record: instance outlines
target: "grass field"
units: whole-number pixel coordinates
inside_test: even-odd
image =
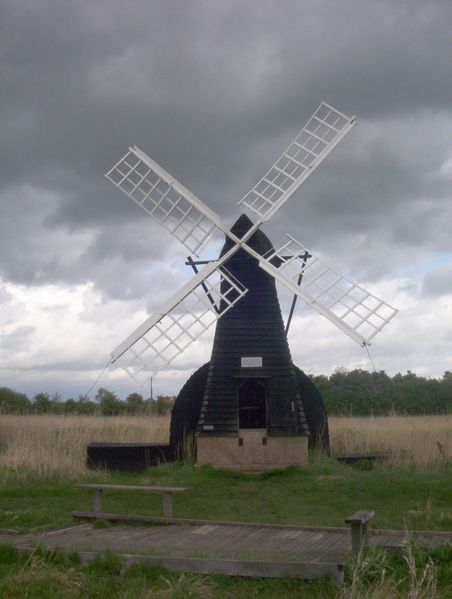
[[[71,510],[91,508],[91,494],[75,486],[77,482],[99,481],[129,484],[167,484],[188,486],[188,491],[174,499],[174,515],[182,517],[319,525],[342,526],[346,515],[367,506],[376,510],[374,525],[379,528],[452,530],[452,417],[330,418],[330,424],[333,454],[381,451],[389,456],[388,460],[376,465],[366,462],[350,467],[320,456],[313,456],[308,468],[294,468],[255,475],[220,471],[207,467],[199,469],[189,464],[169,464],[137,474],[90,472],[85,469],[86,444],[91,441],[164,442],[168,436],[169,419],[164,417],[112,417],[0,416],[0,527],[24,530],[34,527],[71,525]],[[134,599],[191,597],[210,598],[268,597],[333,599],[428,599],[452,597],[452,549],[430,555],[418,549],[397,558],[381,554],[369,555],[363,563],[348,566],[347,586],[338,590],[325,580],[309,584],[291,580],[248,580],[219,577],[184,576],[143,568],[121,574],[113,556],[90,568],[64,562],[60,556],[37,553],[26,561],[6,547],[0,548],[0,598],[92,598]],[[107,511],[161,515],[161,498],[141,495],[133,497],[112,493],[105,496],[104,506]]]
[[[450,415],[422,416],[413,416],[351,417],[333,417],[329,419],[330,423],[332,453],[336,455],[354,453],[371,453],[376,450],[387,455],[389,463],[398,466],[406,466],[413,465],[420,468],[432,468],[441,467],[444,463],[452,461],[452,414]]]
[[[169,439],[169,417],[145,416],[122,416],[112,417],[36,415],[19,416],[11,415],[0,415],[0,447],[4,448],[0,456],[0,470],[14,470],[18,473],[32,471],[35,475],[48,476],[55,474],[75,478],[86,473],[86,445],[92,441],[104,442],[163,443]],[[446,416],[419,416],[407,417],[399,416],[362,418],[348,417],[330,417],[330,434],[333,455],[356,453],[366,453],[379,452],[387,455],[390,463],[394,465],[412,465],[423,468],[436,468],[452,460],[452,415]]]

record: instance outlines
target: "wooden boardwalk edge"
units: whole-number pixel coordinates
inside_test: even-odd
[[[343,571],[343,565],[339,563],[293,562],[215,559],[197,558],[177,558],[158,556],[119,553],[118,556],[126,567],[136,564],[141,563],[163,567],[171,571],[208,575],[221,574],[231,576],[273,578],[287,577],[304,579],[306,580],[324,577],[330,578],[336,584],[342,584],[344,576]],[[87,564],[105,555],[101,552],[79,551],[78,554],[82,564]],[[29,546],[19,548],[19,551],[32,552],[36,547]],[[63,549],[62,553],[69,553]]]

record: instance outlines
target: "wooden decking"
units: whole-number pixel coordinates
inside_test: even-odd
[[[38,543],[48,548],[57,547],[63,551],[78,551],[84,560],[89,560],[109,550],[122,555],[127,563],[142,561],[161,564],[169,569],[201,573],[223,573],[232,575],[273,577],[290,576],[309,578],[327,575],[339,583],[342,578],[342,565],[351,549],[350,529],[322,528],[269,525],[250,525],[242,523],[222,523],[211,521],[186,522],[180,521],[176,524],[156,524],[149,526],[116,525],[103,528],[97,528],[88,523],[38,534],[30,533],[23,535],[0,535],[0,542],[10,542],[20,549],[31,549]],[[400,531],[371,531],[369,541],[371,545],[379,545],[391,548],[401,548],[407,541],[407,534]],[[409,534],[431,548],[452,541],[452,532],[417,532]]]

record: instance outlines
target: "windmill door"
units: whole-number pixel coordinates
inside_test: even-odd
[[[239,383],[238,391],[239,425],[240,429],[267,429],[267,390],[264,381],[255,378],[246,379]]]

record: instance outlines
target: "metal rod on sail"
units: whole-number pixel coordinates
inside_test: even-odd
[[[285,330],[287,336],[295,308],[297,302],[298,296],[294,294]],[[301,257],[303,261],[303,266],[301,271],[298,277],[297,284],[299,287],[302,281],[303,275],[303,268],[305,267],[307,260],[312,256],[306,251]]]
[[[195,273],[196,274],[198,273],[198,269],[196,265],[197,264],[201,263],[202,264],[206,264],[212,262],[210,261],[196,261],[198,262],[193,261],[192,257],[188,255],[186,265],[190,265]],[[217,313],[219,313],[219,310],[207,287],[205,283],[201,283],[201,285],[205,292],[210,302],[214,308]]]

